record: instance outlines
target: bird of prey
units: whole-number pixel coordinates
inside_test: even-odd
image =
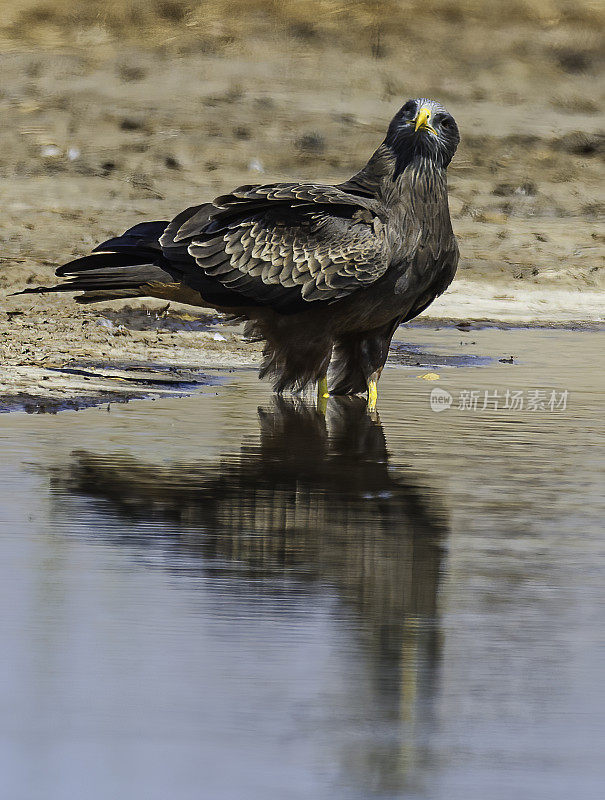
[[[446,171],[459,143],[459,131],[451,114],[438,102],[423,98],[408,100],[391,121],[385,138],[364,167],[346,182],[336,185],[297,182],[242,186],[209,202],[186,209],[171,220],[142,223],[99,245],[92,253],[58,268],[55,275],[68,279],[57,286],[30,288],[23,292],[84,291],[76,300],[83,303],[147,296],[214,308],[247,320],[245,334],[265,342],[260,377],[271,377],[275,391],[300,390],[316,382],[319,395],[368,393],[368,409],[375,410],[378,383],[396,327],[421,313],[453,281],[459,254],[449,215]]]

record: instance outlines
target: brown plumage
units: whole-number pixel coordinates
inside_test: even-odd
[[[275,390],[298,389],[324,379],[330,365],[330,391],[341,394],[368,391],[371,396],[387,357],[391,338],[398,325],[419,314],[449,285],[457,268],[458,250],[451,226],[447,198],[446,170],[459,142],[457,126],[446,110],[433,100],[409,100],[392,120],[385,139],[363,169],[348,181],[337,186],[291,183],[241,187],[204,205],[188,208],[170,222],[143,223],[97,247],[93,254],[61,266],[55,274],[68,280],[54,287],[38,287],[25,292],[84,291],[79,302],[143,296],[166,298],[236,314],[248,320],[246,334],[266,342],[260,375],[271,377]]]

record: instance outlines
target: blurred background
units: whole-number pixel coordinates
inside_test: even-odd
[[[605,7],[594,0],[410,0],[123,0],[110,2],[58,0],[15,0],[1,3],[0,42],[2,70],[0,152],[2,183],[2,287],[50,277],[54,265],[142,219],[168,217],[185,207],[240,184],[293,179],[340,181],[358,169],[381,140],[391,116],[409,96],[432,96],[447,105],[461,127],[462,143],[450,172],[452,212],[463,255],[460,276],[490,282],[522,281],[573,288],[602,287],[603,153],[603,27]]]

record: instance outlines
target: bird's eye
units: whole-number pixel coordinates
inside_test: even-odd
[[[416,107],[416,103],[413,101],[408,101],[403,106],[401,111],[404,116],[408,117],[415,113]]]
[[[450,117],[445,117],[441,119],[440,124],[443,129],[448,130],[452,129],[454,124],[453,119]]]

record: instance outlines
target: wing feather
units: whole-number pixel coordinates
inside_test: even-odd
[[[347,193],[337,187],[312,184],[277,184],[264,186],[244,186],[216,199],[213,203],[190,209],[174,219],[160,240],[165,253],[173,254],[185,250],[205,275],[238,292],[255,303],[268,304],[278,309],[320,301],[332,302],[376,281],[384,274],[389,264],[389,252],[380,210],[374,200]]]

